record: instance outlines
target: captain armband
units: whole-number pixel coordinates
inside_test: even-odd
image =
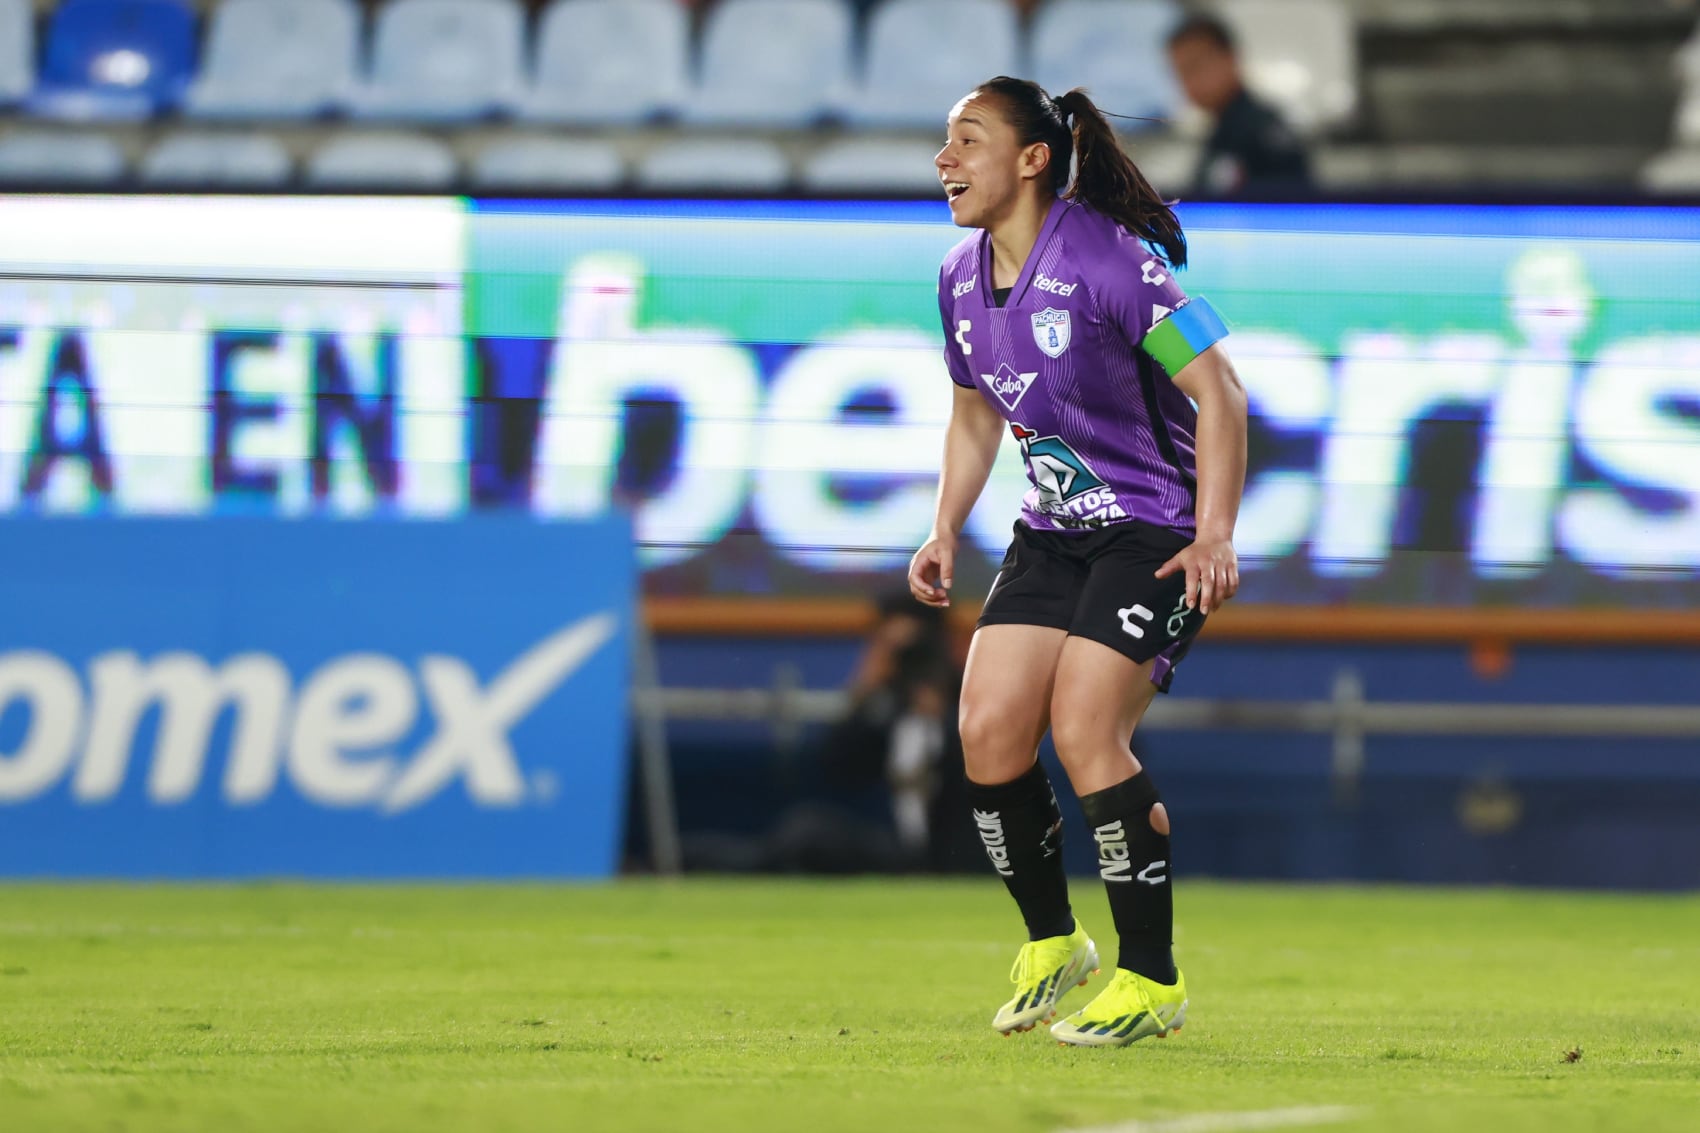
[[[1218,313],[1204,297],[1195,297],[1155,324],[1140,343],[1142,349],[1172,376],[1179,373],[1182,369],[1216,342],[1227,336],[1228,328]]]

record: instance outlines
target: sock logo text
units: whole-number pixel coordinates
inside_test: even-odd
[[[1120,820],[1094,828],[1094,838],[1098,845],[1101,878],[1107,882],[1130,882],[1133,877],[1125,831]]]
[[[975,809],[973,813],[979,833],[990,861],[999,874],[1006,877],[1013,876],[1000,812]]]

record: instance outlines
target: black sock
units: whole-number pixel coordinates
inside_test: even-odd
[[[1067,934],[1075,929],[1061,851],[1061,814],[1044,769],[1037,761],[1027,773],[1008,783],[988,786],[968,781],[968,795],[976,825],[988,856],[1021,911],[1032,940]]]
[[[1100,867],[1119,940],[1119,966],[1164,984],[1172,984],[1176,978],[1172,955],[1173,902],[1169,868],[1170,838],[1151,827],[1150,813],[1160,799],[1145,770],[1107,789],[1081,797],[1080,802],[1097,844]]]

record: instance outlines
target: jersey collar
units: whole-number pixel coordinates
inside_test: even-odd
[[[1073,204],[1058,197],[1053,202],[1007,300],[1003,305],[1004,309],[1013,308],[1022,301],[1036,271],[1036,265],[1065,213]],[[980,278],[987,281],[980,298],[983,306],[989,310],[998,310],[993,301],[991,252],[989,231],[982,230],[979,245]]]

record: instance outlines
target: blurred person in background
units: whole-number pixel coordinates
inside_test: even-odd
[[[1311,186],[1309,158],[1303,143],[1273,107],[1253,96],[1245,86],[1232,33],[1222,19],[1198,13],[1184,19],[1168,36],[1167,45],[1171,66],[1188,100],[1211,116],[1214,124],[1197,163],[1190,192],[1195,197],[1226,197],[1263,194],[1289,195],[1305,191]]]
[[[962,675],[943,610],[917,607],[906,591],[883,596],[877,604],[877,615],[847,689],[850,702],[846,715],[830,728],[820,748],[824,774],[832,786],[850,794],[873,791],[889,799],[890,820],[901,862],[911,868],[961,869],[977,847],[961,804],[963,767],[957,723],[957,701]]]
[[[1187,984],[1174,960],[1170,819],[1151,777],[1129,746],[1147,707],[1169,684],[1209,613],[1236,593],[1239,579],[1233,538],[1246,465],[1246,394],[1221,344],[1228,329],[1204,298],[1186,295],[1174,276],[1187,262],[1187,242],[1176,215],[1125,153],[1103,114],[1078,87],[1054,99],[1033,82],[1001,76],[975,88],[953,107],[935,164],[955,224],[975,230],[946,256],[937,281],[945,360],[954,387],[932,533],[912,559],[908,580],[913,597],[931,607],[948,607],[961,533],[990,476],[1006,428],[1019,442],[1030,484],[1003,565],[982,607],[966,664],[960,718],[970,805],[988,857],[1019,909],[1029,934],[1010,973],[1016,994],[995,1013],[991,1026],[1006,1035],[1052,1019],[1060,997],[1098,967],[1098,948],[1072,910],[1061,845],[1062,812],[1036,751],[1047,730],[1090,826],[1119,944],[1113,977],[1091,1002],[1050,1028],[1069,1045],[1120,1046],[1178,1029],[1187,1016]]]
[[[882,597],[846,689],[848,706],[812,749],[813,763],[806,776],[812,787],[783,810],[769,831],[754,837],[714,832],[693,834],[684,839],[687,869],[708,871],[843,874],[962,871],[979,868],[984,855],[970,820],[956,706],[963,673],[956,644],[942,610],[919,608],[905,591]]]

